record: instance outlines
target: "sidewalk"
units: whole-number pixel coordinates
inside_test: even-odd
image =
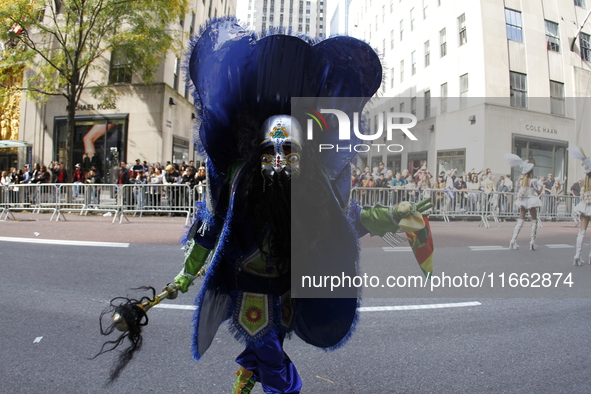
[[[51,214],[37,214],[14,212],[15,220],[0,221],[0,237],[38,238],[45,239],[115,242],[124,242],[134,244],[178,245],[186,230],[184,217],[165,217],[155,216],[129,217],[129,222],[124,219],[122,223],[112,223],[112,217],[94,216],[81,216],[77,214],[65,214],[66,220],[50,221]],[[430,221],[436,248],[445,247],[495,245],[508,246],[516,221],[494,223],[490,222],[491,228],[480,227],[478,221],[458,221],[447,223],[440,221]],[[543,222],[536,241],[537,245],[554,244],[574,244],[577,232],[574,221],[568,222]],[[380,247],[389,246],[379,237],[365,236],[361,240],[361,247]],[[518,238],[518,243],[525,247],[529,243],[530,229],[530,222],[527,221]]]

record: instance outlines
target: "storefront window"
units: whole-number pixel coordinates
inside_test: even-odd
[[[560,141],[549,140],[524,137],[514,137],[513,152],[523,159],[535,160],[534,175],[547,177],[549,173],[553,174],[555,179],[565,181],[566,171],[566,150],[567,146],[566,142]],[[514,167],[514,179],[520,175]]]
[[[452,169],[457,169],[457,174],[462,174],[465,170],[465,149],[458,149],[460,150],[455,150],[437,151],[437,175],[442,171],[446,172]]]
[[[86,172],[94,165],[102,175],[104,183],[114,183],[121,159],[126,162],[127,128],[127,116],[122,117],[76,117],[72,158],[72,164],[79,163]],[[55,136],[54,141],[55,157],[60,161],[65,161],[66,119],[58,116],[55,120]]]
[[[181,164],[182,162],[189,163],[189,140],[175,136],[173,136],[173,150],[172,154],[174,163]]]

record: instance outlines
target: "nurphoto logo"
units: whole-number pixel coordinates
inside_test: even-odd
[[[321,132],[333,132],[328,125],[329,124],[323,114],[328,114],[336,117],[338,124],[338,139],[341,141],[351,141],[351,130],[353,130],[354,136],[363,141],[374,141],[380,139],[385,131],[387,141],[392,141],[394,130],[401,130],[411,141],[417,141],[416,136],[409,130],[417,124],[417,119],[415,115],[408,113],[402,113],[390,112],[386,113],[380,112],[377,115],[377,122],[375,134],[362,134],[360,130],[360,119],[359,112],[353,112],[353,123],[351,128],[351,121],[349,115],[342,110],[332,109],[320,109],[319,111],[309,108],[305,108],[305,114],[311,118],[307,120],[306,128],[307,140],[313,140],[315,126]],[[333,144],[321,143],[319,146],[319,152],[329,150],[355,152],[367,152],[375,147],[379,153],[383,148],[390,152],[395,153],[403,151],[403,146],[399,144],[376,143],[368,144],[363,143],[359,144]],[[410,122],[403,122],[404,119],[410,119]],[[386,118],[384,123],[384,115]]]

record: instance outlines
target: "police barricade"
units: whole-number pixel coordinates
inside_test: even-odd
[[[13,211],[22,211],[29,210],[34,213],[38,213],[42,211],[53,211],[52,220],[57,210],[57,206],[59,187],[54,184],[18,184],[16,185],[7,185],[2,188],[2,211],[0,215],[0,220],[5,220],[10,216],[14,219]]]
[[[540,197],[542,201],[542,207],[539,213],[540,219],[556,221],[561,220],[573,220],[578,221],[578,217],[572,216],[573,209],[580,201],[580,197],[563,195],[542,194]]]
[[[438,196],[442,199],[443,191],[439,190],[427,189],[423,190],[417,189],[395,188],[378,188],[356,187],[351,189],[350,198],[356,201],[362,206],[374,206],[378,204],[385,206],[393,206],[403,201],[418,202],[426,198],[431,197],[433,202]],[[436,210],[432,208],[430,216],[435,217],[441,217],[446,220],[444,209],[439,208]]]
[[[167,213],[173,216],[185,216],[187,224],[193,210],[194,203],[192,190],[188,185],[172,184],[130,184],[120,186],[117,191],[118,196],[117,201],[119,209],[113,221],[114,222],[119,215],[120,224],[123,218],[129,221],[128,214],[141,215],[148,213],[154,214],[163,213]]]
[[[490,205],[493,200],[491,195],[478,190],[461,190],[445,189],[436,191],[436,197],[439,197],[439,201],[433,204],[439,205],[441,213],[445,220],[460,218],[479,218],[481,222],[480,224],[488,228],[490,226],[488,222],[488,214]]]

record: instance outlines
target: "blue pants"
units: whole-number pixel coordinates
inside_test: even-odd
[[[243,352],[236,358],[236,362],[246,369],[250,370],[254,372],[253,378],[262,384],[264,392],[268,394],[295,394],[300,393],[302,383],[296,368],[283,349],[283,345],[284,335],[273,332],[267,342],[261,346],[255,346],[248,344]]]

